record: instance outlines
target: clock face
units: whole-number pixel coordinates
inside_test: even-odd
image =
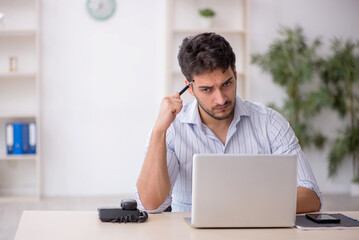
[[[112,16],[115,10],[115,5],[116,7],[115,0],[88,0],[87,3],[87,9],[90,15],[94,18],[98,20],[105,20]]]

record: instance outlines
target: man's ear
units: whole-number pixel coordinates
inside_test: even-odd
[[[237,80],[237,76],[236,65],[234,65],[234,69],[233,70],[235,77],[236,81]]]
[[[189,88],[188,87],[188,91],[193,97],[194,95],[192,90],[193,82]],[[186,78],[185,83],[187,85],[190,83]]]

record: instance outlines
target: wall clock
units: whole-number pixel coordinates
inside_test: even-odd
[[[99,20],[105,20],[109,18],[114,14],[116,6],[115,0],[88,0],[87,3],[87,9],[91,17],[92,16],[94,19]]]

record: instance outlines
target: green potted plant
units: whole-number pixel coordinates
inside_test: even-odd
[[[312,129],[310,122],[310,118],[314,117],[319,111],[321,107],[325,105],[326,92],[322,91],[318,92],[314,91],[306,93],[303,89],[303,85],[312,81],[317,69],[319,58],[316,53],[321,44],[320,39],[315,39],[310,45],[305,38],[301,28],[298,26],[293,29],[286,27],[281,27],[279,31],[281,38],[274,41],[269,47],[268,52],[261,54],[256,54],[252,55],[252,63],[258,64],[264,72],[270,73],[274,82],[278,84],[284,88],[287,95],[284,101],[283,107],[279,108],[274,105],[270,106],[283,114],[290,123],[298,138],[300,144],[303,148],[308,147],[313,145],[319,149],[323,148],[327,138],[319,132]]]
[[[359,42],[355,42],[350,40],[345,41],[338,39],[333,39],[332,44],[333,54],[326,59],[321,61],[321,78],[324,87],[330,97],[329,106],[338,112],[339,116],[344,120],[338,136],[331,145],[331,149],[329,153],[329,177],[335,176],[340,165],[346,159],[351,158],[353,169],[353,176],[351,190],[352,195],[359,196]]]
[[[199,14],[201,18],[201,23],[204,28],[209,28],[213,26],[213,18],[216,16],[215,11],[210,8],[202,8],[204,9],[199,9]]]

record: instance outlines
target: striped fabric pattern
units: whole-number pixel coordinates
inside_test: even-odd
[[[207,126],[202,123],[198,110],[198,105],[196,100],[190,103],[185,104],[173,123],[167,131],[166,139],[167,145],[167,163],[171,186],[171,192],[162,205],[158,209],[148,212],[152,213],[164,211],[171,204],[173,212],[191,212],[192,188],[192,161],[193,155],[197,153],[208,154],[280,154],[297,155],[298,161],[297,186],[305,187],[315,191],[321,200],[321,194],[315,178],[295,135],[287,120],[277,112],[260,104],[242,100],[237,96],[233,120],[228,131],[225,146]],[[138,192],[136,187],[135,194],[140,208],[144,209],[139,197]],[[150,135],[146,147],[146,153],[150,138]]]

